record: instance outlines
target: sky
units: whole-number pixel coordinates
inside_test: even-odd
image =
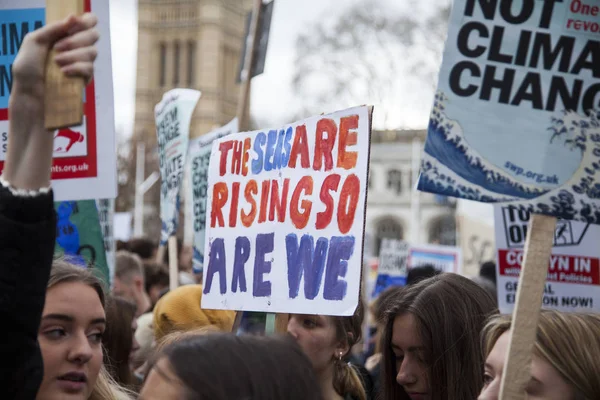
[[[359,0],[276,0],[271,28],[266,64],[264,74],[253,79],[252,84],[251,113],[256,120],[270,127],[292,122],[287,120],[297,107],[311,100],[298,98],[293,93],[291,83],[294,65],[295,43],[297,36],[311,27],[314,22],[340,12],[340,7],[346,7]],[[135,84],[137,49],[137,0],[110,0],[111,32],[116,128],[122,137],[127,137],[132,133],[135,104]],[[386,127],[424,128],[427,123],[433,92],[432,88],[412,87],[405,89],[396,96],[394,101],[384,105],[378,104],[369,98],[361,99],[361,104],[375,104],[375,118],[378,110],[384,107],[391,116]],[[378,0],[391,10],[400,10],[395,0]],[[339,109],[359,104],[340,104]],[[409,80],[405,76],[389,78]],[[329,112],[334,110],[321,110]]]

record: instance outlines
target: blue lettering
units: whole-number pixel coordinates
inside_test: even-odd
[[[323,275],[328,243],[327,239],[323,238],[318,238],[315,250],[313,237],[309,235],[303,235],[298,248],[297,236],[293,233],[286,236],[286,243],[288,270],[289,297],[293,299],[298,296],[300,281],[304,274],[304,291],[306,299],[314,299],[319,292]]]
[[[286,132],[285,137],[284,143],[283,145],[284,151],[281,155],[281,168],[286,167],[288,166],[291,150],[291,141],[293,134],[293,128],[289,127]]]
[[[257,154],[257,158],[252,161],[252,171],[254,175],[258,174],[262,171],[263,167],[263,154],[262,147],[265,143],[266,139],[266,136],[264,132],[259,132],[256,136],[254,144],[254,150]]]
[[[248,238],[243,236],[241,236],[236,239],[235,248],[235,254],[233,272],[231,289],[235,294],[239,285],[241,292],[246,292],[247,290],[245,272],[244,268],[247,261],[250,255],[250,242]]]
[[[347,282],[337,278],[344,278],[348,271],[348,264],[347,260],[352,256],[354,250],[355,238],[351,236],[345,237],[332,237],[330,241],[329,253],[327,260],[327,267],[325,275],[324,290],[323,297],[327,300],[341,300],[345,297],[347,290]]]
[[[267,142],[265,159],[264,163],[264,167],[265,171],[270,171],[274,168],[274,164],[272,159],[274,158],[274,152],[277,139],[277,130],[272,130],[268,132],[268,137]]]
[[[227,286],[226,283],[226,269],[225,256],[224,239],[220,238],[212,240],[209,253],[209,261],[206,273],[207,273],[206,282],[203,292],[206,294],[210,292],[214,275],[218,272],[219,273],[220,287],[220,293],[225,295]]]
[[[271,282],[263,280],[263,275],[271,272],[271,261],[265,261],[265,255],[272,252],[274,248],[274,233],[270,233],[268,234],[258,234],[256,240],[256,251],[254,268],[253,287],[253,297],[267,297],[271,295]]]
[[[274,156],[274,169],[281,169],[282,167],[281,162],[283,143],[285,136],[285,130],[281,129],[279,132]]]

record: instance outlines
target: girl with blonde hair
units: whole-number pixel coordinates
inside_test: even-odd
[[[593,400],[600,399],[600,315],[590,314],[565,313],[551,310],[544,310],[540,314],[531,367],[531,378],[525,388],[528,400]],[[510,316],[499,316],[490,320],[484,330],[485,349],[487,357],[485,365],[484,386],[478,400],[496,400],[499,396],[506,351],[510,338],[511,320]]]

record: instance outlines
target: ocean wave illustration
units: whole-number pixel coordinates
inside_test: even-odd
[[[551,118],[549,130],[549,141],[562,140],[565,147],[581,150],[582,159],[577,170],[565,183],[554,189],[550,189],[520,182],[488,162],[468,144],[459,125],[444,115],[444,104],[448,98],[439,91],[435,98],[434,110],[430,121],[418,185],[419,190],[484,202],[491,202],[509,205],[532,212],[556,216],[560,218],[579,220],[594,223],[600,223],[600,184],[597,174],[600,169],[600,110],[591,110],[584,116],[572,111],[563,111]]]

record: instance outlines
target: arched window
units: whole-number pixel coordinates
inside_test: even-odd
[[[402,175],[401,171],[394,169],[387,171],[387,185],[388,189],[392,191],[396,194],[399,195],[402,191]]]
[[[402,226],[398,223],[391,217],[384,217],[377,225],[376,231],[375,252],[374,254],[377,256],[379,255],[382,239],[397,239],[399,240],[403,238],[403,230]]]
[[[431,223],[429,233],[429,242],[435,244],[454,246],[456,245],[456,221],[454,215],[446,215],[436,219]]]

